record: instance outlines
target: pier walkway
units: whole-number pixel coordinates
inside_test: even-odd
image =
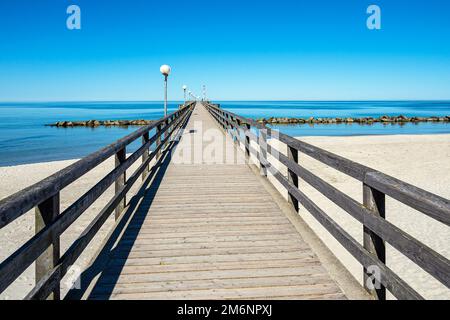
[[[24,299],[60,299],[62,282],[66,283],[68,274],[107,220],[114,215],[115,225],[101,244],[101,248],[64,298],[70,299],[385,299],[388,291],[397,299],[424,299],[421,295],[396,273],[386,261],[386,247],[387,243],[445,286],[450,289],[450,262],[447,257],[429,247],[386,219],[386,197],[390,197],[442,224],[450,227],[450,201],[388,175],[279,132],[265,125],[225,110],[209,102],[187,102],[174,112],[89,155],[47,178],[0,201],[0,230],[34,209],[36,233],[0,264],[0,293],[13,284],[30,266],[35,265],[36,284]],[[350,196],[304,167],[298,154],[305,155],[353,178],[364,190],[361,201]],[[312,216],[361,266],[363,285],[358,282],[300,217],[299,210]],[[60,192],[111,157],[115,160],[115,168],[68,207],[61,211]],[[303,184],[308,184],[361,224],[363,242],[354,238],[303,192]],[[60,239],[66,230],[114,184],[114,195],[77,238],[63,253],[60,249]],[[127,152],[127,147],[140,138],[142,144],[131,154]],[[138,193],[129,199],[126,194],[140,181]],[[133,164],[139,164],[132,175],[126,175]]]
[[[225,163],[227,159],[218,159],[206,150],[211,144],[197,142],[194,136],[202,134],[197,128],[214,133],[215,138],[221,138],[225,149],[222,155],[235,155],[242,158],[236,161],[244,162],[244,152],[236,149],[230,137],[225,135],[204,107],[198,102],[176,149],[180,148],[201,163],[195,164],[177,164],[164,159],[156,176],[157,183],[153,182],[146,191],[141,202],[109,255],[106,265],[87,297],[95,299],[259,299],[272,298],[321,299],[345,298],[342,292],[331,278],[309,246],[302,238],[247,164]]]

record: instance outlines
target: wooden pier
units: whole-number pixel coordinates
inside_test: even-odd
[[[116,224],[90,265],[81,276],[81,289],[72,289],[66,299],[352,299],[385,298],[387,289],[400,299],[422,299],[420,295],[386,266],[385,247],[386,241],[449,288],[450,282],[450,261],[385,220],[384,196],[388,195],[445,224],[450,225],[450,204],[447,200],[361,165],[267,128],[263,125],[236,115],[207,102],[187,104],[171,115],[135,132],[39,183],[0,201],[0,229],[31,209],[36,207],[37,233],[12,255],[0,264],[0,292],[9,286],[29,266],[35,261],[37,272],[36,285],[26,299],[60,298],[60,282],[108,217],[115,212]],[[378,288],[360,286],[298,216],[299,205],[303,206],[360,262],[367,281],[372,275],[369,271],[375,266],[381,275]],[[359,203],[302,167],[297,161],[300,151],[361,181],[364,192],[363,204]],[[361,222],[364,233],[364,243],[358,243],[301,191],[297,185],[300,177]],[[59,212],[59,191],[111,156],[116,157],[116,168],[64,212]],[[117,193],[68,250],[61,255],[59,251],[59,236],[113,183]],[[272,175],[288,190],[289,199],[285,202],[268,180],[266,175]],[[288,146],[288,154],[281,154],[267,143],[268,138],[280,140]],[[282,175],[271,163],[267,155],[275,156],[288,170],[288,176]],[[142,146],[130,156],[126,156],[126,145],[142,137]],[[143,181],[139,193],[126,202],[126,194],[137,180]],[[143,162],[132,176],[126,177],[124,171],[139,159]],[[212,132],[210,139],[205,142],[204,132]],[[148,152],[153,144],[156,150]]]

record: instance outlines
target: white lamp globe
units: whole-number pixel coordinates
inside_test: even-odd
[[[168,76],[170,74],[171,70],[170,66],[166,65],[162,65],[160,68],[160,72],[165,76]]]
[[[187,88],[186,84],[185,86],[184,84],[182,87],[183,90],[186,90]]]

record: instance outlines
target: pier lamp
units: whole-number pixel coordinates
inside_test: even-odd
[[[167,114],[167,80],[171,70],[170,66],[166,65],[162,65],[160,68],[160,72],[163,74],[164,78],[164,115],[166,118]]]
[[[186,85],[182,85],[184,86],[182,87],[184,92],[184,104],[186,104],[186,94],[187,86]]]

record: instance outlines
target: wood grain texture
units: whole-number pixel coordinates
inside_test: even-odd
[[[271,174],[285,187],[287,191],[299,201],[316,219],[320,223],[366,268],[375,265],[380,269],[382,275],[381,283],[387,288],[399,299],[423,299],[420,295],[404,281],[400,278],[382,262],[372,255],[336,223],[312,201],[304,194],[287,178],[282,175],[277,169],[272,167]],[[325,195],[349,213],[360,220],[365,226],[369,225],[371,229],[375,229],[379,235],[386,226],[391,230],[396,229],[396,234],[406,235],[402,231],[389,224],[384,219],[380,218],[376,222],[371,219],[375,216],[369,213],[367,215],[359,210],[368,210],[318,177],[306,170],[287,156],[279,154],[279,160],[291,170]],[[417,240],[408,238],[408,241],[401,245],[414,246],[420,245]],[[446,270],[448,262],[438,259],[431,259]],[[250,153],[257,158],[259,157],[259,151],[250,146]],[[429,250],[412,250],[415,252],[434,255],[436,253]],[[273,148],[269,147],[266,150],[273,155],[279,152]],[[256,136],[247,131],[246,135],[250,136],[252,140],[256,141]],[[270,163],[266,160],[262,159],[263,165],[270,166]],[[425,263],[426,268],[431,266]],[[360,216],[365,214],[365,218]],[[395,242],[397,246],[400,243]],[[440,275],[440,272],[435,274]]]
[[[262,152],[266,151],[288,168],[288,180],[281,173],[267,161],[262,158],[262,165],[266,165],[278,181],[285,187],[289,194],[290,200],[309,202],[299,190],[295,182],[298,176],[363,224],[364,232],[364,250],[363,255],[372,254],[378,263],[385,267],[384,248],[383,240],[387,242],[419,266],[446,286],[450,288],[450,261],[443,256],[384,219],[384,215],[379,214],[379,209],[372,205],[368,190],[372,194],[376,194],[380,202],[387,195],[448,225],[450,220],[450,201],[370,168],[359,164],[281,133],[277,132],[274,138],[286,144],[288,148],[288,156],[284,155],[270,145],[256,148],[250,147],[251,154],[258,158]],[[363,182],[365,188],[363,204],[359,203],[327,182],[298,164],[292,155],[293,151],[299,151]],[[391,287],[398,293],[397,297],[412,298],[422,298],[403,281],[399,281],[398,277],[389,270],[385,270],[392,280]],[[352,255],[358,254],[360,262],[367,259],[358,253],[360,249],[352,248],[353,243],[345,240],[348,236],[340,233],[335,226],[330,224],[328,228],[333,228],[333,233],[336,239],[341,242]],[[223,123],[223,118],[215,106],[209,106],[209,111],[219,123]],[[260,131],[266,130],[270,136],[271,130],[263,125],[247,120]],[[249,130],[244,134],[258,145],[258,136]],[[310,203],[309,209],[319,215],[326,215],[317,210],[315,203]],[[382,288],[376,296],[384,300],[384,295]],[[376,244],[370,245],[369,238],[376,239]],[[247,121],[241,117],[237,117],[239,123]],[[228,118],[233,117],[233,113],[225,112]],[[322,224],[328,222],[324,219]]]
[[[78,258],[109,216],[126,195],[129,190],[148,167],[151,160],[155,157],[156,153],[162,146],[161,143],[138,168],[121,188],[117,190],[114,196],[87,227],[80,236],[69,248],[59,260],[57,265],[40,279],[25,299],[29,300],[44,299],[48,296],[53,288],[59,288],[59,283],[70,267]],[[141,154],[140,150],[148,149],[148,146],[151,142],[152,138],[137,151],[127,158],[125,162],[120,165],[123,166],[128,162],[134,162]],[[187,121],[189,115],[185,114],[177,120],[177,125],[183,126]],[[163,142],[167,141],[171,137],[168,135]],[[115,170],[120,170],[121,167],[116,167]],[[55,220],[53,226],[59,221]],[[154,137],[160,136],[158,133]],[[112,174],[110,173],[105,179]],[[99,182],[101,185],[103,180]],[[36,243],[43,243],[41,241]]]
[[[270,298],[309,299],[345,299],[345,295],[332,279],[309,246],[302,238],[245,162],[245,153],[239,151],[240,164],[213,163],[205,150],[209,144],[197,145],[191,142],[199,138],[192,131],[200,122],[203,131],[216,130],[225,143],[223,153],[236,151],[234,144],[224,130],[233,130],[225,123],[219,125],[201,104],[197,104],[177,148],[187,151],[197,160],[196,151],[203,154],[200,162],[179,164],[174,161],[163,162],[160,169],[139,204],[118,236],[109,252],[97,279],[91,285],[87,297],[93,299],[262,299]]]
[[[126,146],[142,136],[168,119],[176,118],[186,112],[190,107],[178,110],[164,118],[153,123],[147,126],[142,127],[128,135],[93,153],[83,158],[71,165],[41,181],[26,188],[4,199],[0,200],[0,229],[7,225],[22,215],[59,192],[64,188],[91,170]]]

